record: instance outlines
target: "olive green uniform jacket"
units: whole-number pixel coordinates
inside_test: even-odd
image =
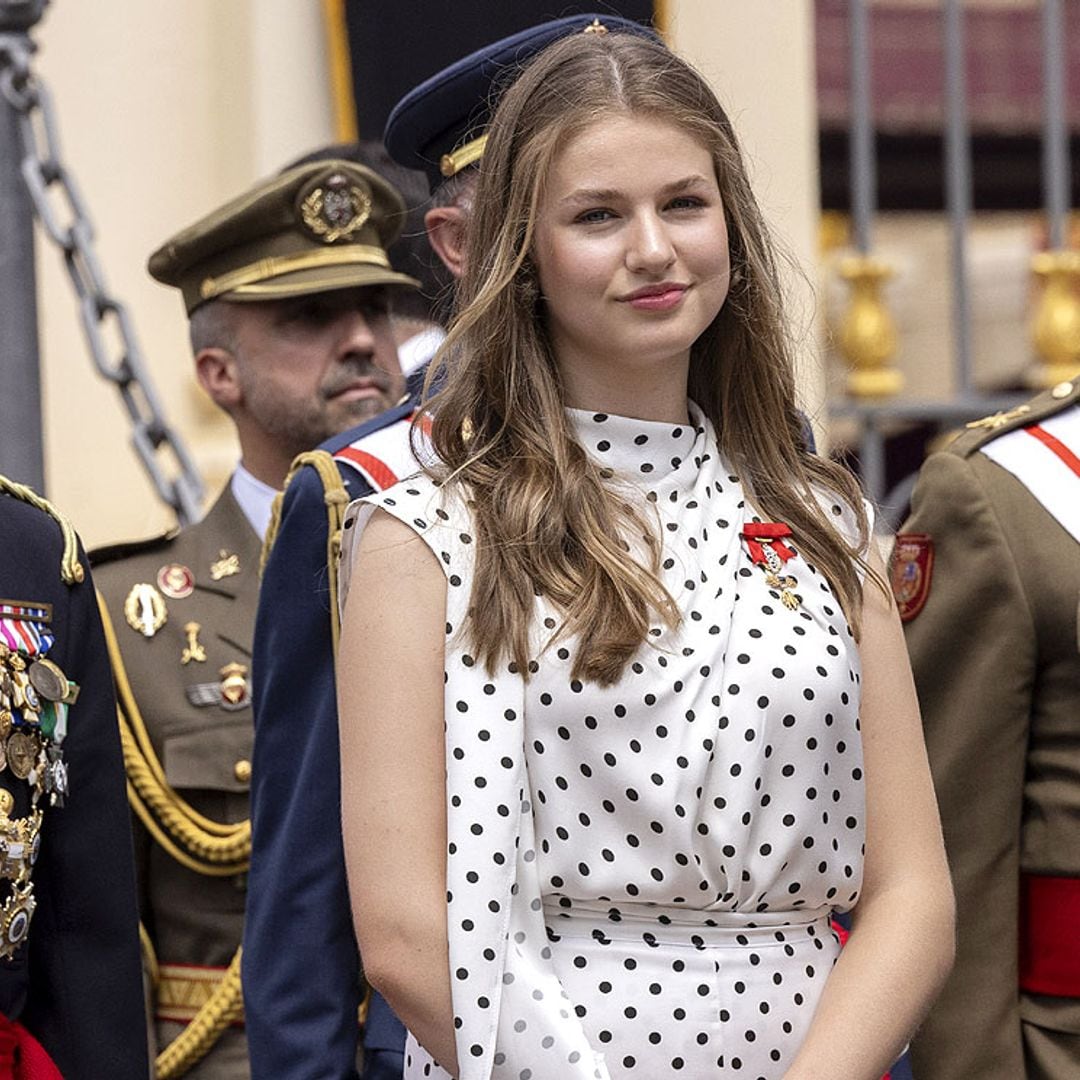
[[[258,591],[260,541],[227,487],[202,521],[168,537],[140,545],[121,545],[92,554],[95,581],[107,607],[133,695],[169,788],[212,822],[234,823],[248,820],[250,769],[253,733],[250,697],[236,708],[219,702],[223,667],[241,664],[250,687],[251,648]],[[180,864],[136,819],[136,857],[143,921],[161,965],[191,965],[223,968],[229,965],[241,942],[246,880],[244,872],[211,877]],[[232,1023],[206,1057],[183,1075],[199,1080],[241,1080],[249,1075],[243,1024]],[[166,621],[150,638],[130,626],[125,615],[125,602],[135,585],[153,585],[165,605]],[[188,570],[192,578],[190,595],[172,599],[157,586],[159,570],[171,566]],[[158,1054],[184,1029],[184,1024],[159,1018],[155,1026]],[[182,661],[191,644],[190,623],[198,623],[195,654],[206,657]],[[194,705],[189,697],[211,701]]]
[[[905,624],[958,905],[958,958],[947,986],[913,1045],[915,1080],[1018,1080],[1025,1077],[1080,1078],[1080,999],[1027,995],[1018,990],[1019,883],[1021,874],[1080,877],[1080,545],[1017,478],[979,451],[993,438],[1079,405],[1080,382],[1034,399],[1020,415],[982,422],[924,464],[902,534],[928,534],[934,553],[926,605]]]

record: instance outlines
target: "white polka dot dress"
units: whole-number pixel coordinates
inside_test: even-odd
[[[467,513],[422,478],[400,484],[349,517],[360,527],[374,504],[383,506],[421,533],[447,571],[448,925],[461,1076],[524,1079],[675,1077],[780,1078],[800,1045],[838,950],[827,917],[854,904],[861,884],[864,830],[858,655],[838,603],[822,577],[796,554],[783,568],[795,580],[799,606],[791,610],[752,559],[741,530],[756,518],[736,477],[723,464],[707,421],[683,426],[572,412],[582,444],[623,485],[655,508],[663,538],[663,579],[684,617],[674,632],[657,625],[616,686],[600,687],[571,679],[573,642],[544,646],[558,613],[539,610],[535,669],[527,685],[511,670],[489,677],[461,646],[455,631],[467,608],[472,552]],[[410,1038],[406,1076],[445,1076]]]

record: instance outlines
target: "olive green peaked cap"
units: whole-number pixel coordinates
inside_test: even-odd
[[[406,206],[396,189],[369,168],[343,160],[326,160],[299,166],[261,182],[166,241],[149,259],[148,270],[157,281],[180,288],[188,314],[202,303],[220,298],[233,302],[253,302],[283,299],[343,288],[378,285],[418,286],[416,280],[392,269],[385,250],[401,232]]]

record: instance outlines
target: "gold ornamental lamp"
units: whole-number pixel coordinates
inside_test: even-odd
[[[1028,375],[1028,382],[1034,388],[1047,388],[1080,375],[1080,251],[1054,250],[1036,254],[1032,260],[1032,271],[1044,281],[1031,328],[1032,336],[1039,360]]]
[[[847,383],[848,394],[860,399],[879,399],[895,396],[904,386],[904,376],[890,364],[897,350],[897,333],[895,323],[884,301],[883,285],[893,274],[892,268],[881,259],[867,254],[845,256],[839,263],[838,272],[849,285],[851,292],[849,306],[840,323],[838,338],[839,347],[850,367]]]

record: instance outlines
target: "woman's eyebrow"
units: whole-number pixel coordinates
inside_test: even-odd
[[[625,193],[617,189],[607,188],[578,188],[559,200],[564,204],[602,202],[611,202],[626,197]],[[668,183],[659,189],[659,195],[665,196],[703,186],[710,187],[710,182],[706,177],[695,173]]]
[[[577,189],[560,199],[560,203],[578,203],[614,201],[623,197],[623,193],[615,189],[600,189],[584,188]]]

